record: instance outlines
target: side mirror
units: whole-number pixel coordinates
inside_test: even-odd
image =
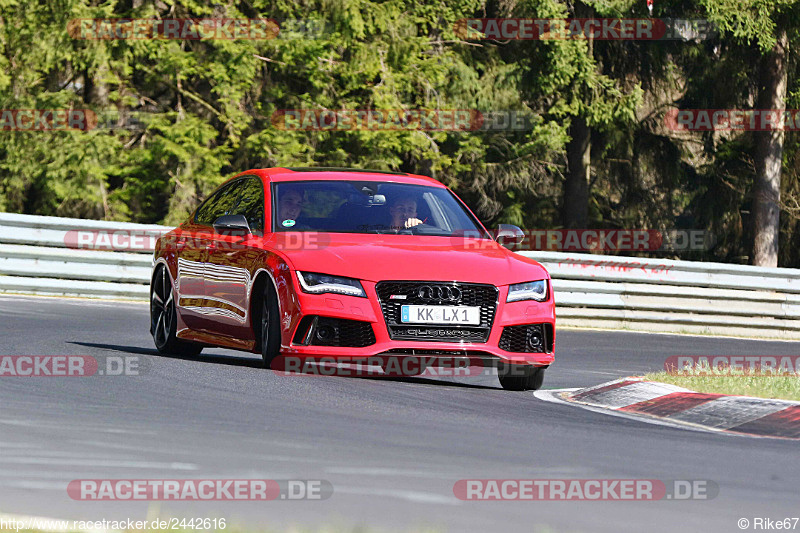
[[[221,234],[240,235],[247,235],[252,233],[246,218],[242,215],[226,215],[218,218],[213,224],[214,231]]]
[[[502,245],[503,244],[519,244],[523,242],[525,236],[522,230],[516,226],[508,224],[498,224],[497,234],[495,240]]]

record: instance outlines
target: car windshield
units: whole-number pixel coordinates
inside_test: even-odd
[[[274,183],[272,190],[273,231],[310,231],[350,233],[403,234],[442,236],[469,236],[489,238],[474,217],[448,189],[429,186],[370,181],[298,181]]]

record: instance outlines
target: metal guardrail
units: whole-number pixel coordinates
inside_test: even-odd
[[[164,226],[136,224],[0,213],[0,292],[106,298],[147,299],[152,261],[152,248],[148,243],[170,229]],[[79,237],[83,234],[90,236],[101,235],[110,240],[116,231],[125,236],[136,235],[142,246],[126,252],[83,249]]]
[[[547,268],[553,279],[558,321],[561,326],[570,326],[704,334],[714,334],[785,339],[800,339],[800,270],[714,263],[704,263],[659,259],[544,252],[523,252],[522,255],[535,258]]]
[[[559,326],[566,326],[672,332],[720,334],[788,339],[800,339],[800,270],[642,258],[537,251],[520,253],[543,263],[552,276]],[[152,242],[170,228],[164,226],[96,221],[0,213],[0,292],[146,300],[151,269]],[[126,251],[113,251],[82,248],[113,248],[115,238],[127,242]]]

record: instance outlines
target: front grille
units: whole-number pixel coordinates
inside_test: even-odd
[[[382,281],[375,286],[391,340],[398,340],[483,343],[488,340],[497,307],[498,289],[492,285],[465,283],[451,283],[416,281]],[[455,326],[420,324],[405,324],[401,322],[401,305],[427,305],[480,306],[480,324],[476,326]],[[458,288],[461,298],[455,302],[440,300],[422,300],[417,293],[421,286],[429,286],[435,288]],[[390,299],[393,295],[396,299]]]
[[[502,349],[509,352],[534,353],[552,353],[552,325],[548,324],[530,324],[532,325],[509,326],[504,328],[498,345]]]
[[[377,342],[371,324],[367,322],[319,316],[306,316],[301,322],[294,337],[294,344],[322,346],[354,347],[359,348],[369,346]]]

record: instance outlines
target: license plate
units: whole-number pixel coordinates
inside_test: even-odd
[[[473,325],[480,325],[480,307],[454,306],[403,305],[401,308],[401,323],[444,324]]]

